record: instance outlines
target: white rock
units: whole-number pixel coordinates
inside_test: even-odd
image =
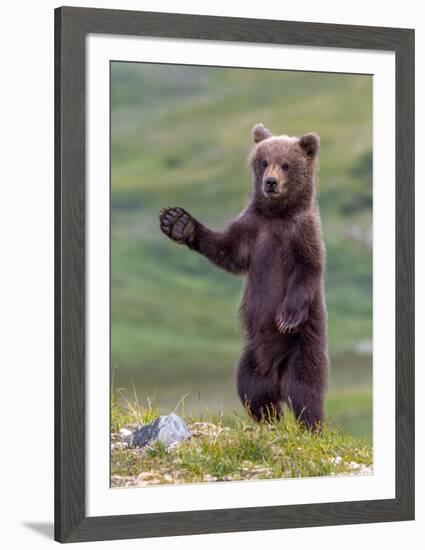
[[[119,431],[120,439],[125,442],[128,442],[132,434],[132,433],[129,429],[123,428],[122,427]]]

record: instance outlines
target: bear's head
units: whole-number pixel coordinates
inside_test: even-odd
[[[290,137],[285,135],[273,136],[271,132],[260,123],[253,127],[252,136],[255,144],[249,157],[253,180],[253,200],[257,208],[268,213],[281,213],[285,211],[298,210],[311,207],[314,197],[314,183],[315,161],[319,148],[319,136],[313,133],[307,133],[300,137]]]

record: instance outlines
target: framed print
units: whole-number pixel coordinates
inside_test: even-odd
[[[403,29],[62,7],[55,11],[55,540],[68,542],[410,520],[414,513],[414,31]]]

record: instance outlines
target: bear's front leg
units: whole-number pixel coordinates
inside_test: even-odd
[[[224,232],[218,232],[210,230],[181,207],[170,207],[161,210],[159,217],[161,230],[170,238],[179,244],[184,244],[189,248],[203,255],[214,264],[227,271],[236,274],[245,273],[248,267],[249,250],[248,241],[250,233],[245,224],[243,219],[239,218],[230,224]]]
[[[307,321],[308,317],[310,301],[305,290],[299,287],[290,287],[281,307],[278,309],[275,320],[278,331],[282,334],[296,333],[300,330],[303,324]]]
[[[161,230],[170,238],[179,244],[189,244],[193,241],[196,223],[190,214],[180,207],[170,207],[161,210],[159,217]]]

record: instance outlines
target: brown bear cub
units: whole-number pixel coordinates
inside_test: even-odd
[[[311,132],[300,137],[274,136],[261,124],[257,124],[252,131],[255,144],[249,158],[252,174],[252,194],[248,206],[223,232],[215,232],[206,227],[182,208],[174,207],[163,209],[160,214],[160,225],[163,232],[173,240],[202,254],[217,266],[235,274],[247,274],[240,314],[246,335],[246,344],[237,368],[237,386],[240,398],[255,420],[280,418],[282,402],[290,406],[301,423],[312,429],[319,429],[324,419],[324,408],[323,404],[328,365],[326,346],[326,313],[324,301],[323,280],[325,256],[321,235],[320,219],[315,198],[315,161],[319,147],[319,137]]]

